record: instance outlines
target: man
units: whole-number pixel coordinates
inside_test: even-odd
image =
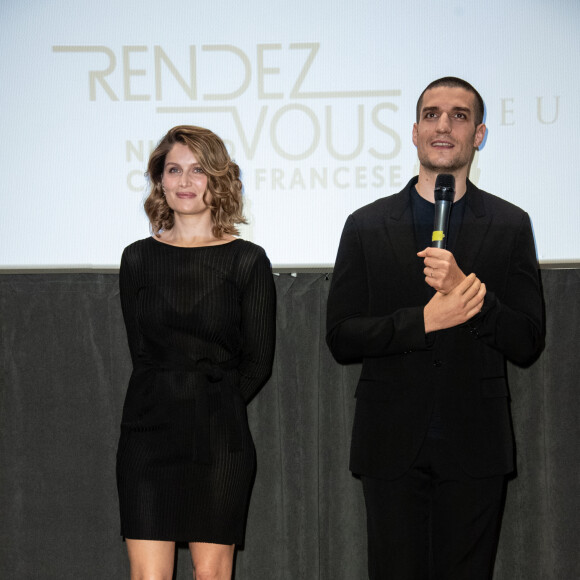
[[[468,179],[470,162],[485,136],[482,96],[467,82],[451,76],[432,82],[419,98],[413,136],[421,169],[402,191],[360,209],[348,217],[340,243],[328,301],[327,342],[337,361],[342,362],[362,361],[352,439],[350,469],[361,476],[366,503],[370,578],[402,580],[486,580],[491,578],[499,531],[506,474],[514,470],[513,447],[504,359],[528,365],[542,346],[542,306],[534,242],[529,217],[520,208],[476,188]],[[451,212],[447,249],[430,248],[434,213],[434,189],[437,174],[451,174],[455,177],[456,197]]]

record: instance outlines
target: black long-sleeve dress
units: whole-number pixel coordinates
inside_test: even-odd
[[[117,480],[121,519],[121,534],[126,538],[229,544],[243,544],[246,513],[255,466],[255,451],[246,416],[246,404],[266,381],[271,371],[275,339],[275,292],[270,263],[262,248],[239,238],[223,245],[189,248],[172,246],[147,237],[127,247],[123,253],[120,272],[121,301],[133,366],[124,406],[117,458]]]

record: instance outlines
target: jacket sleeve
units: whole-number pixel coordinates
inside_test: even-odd
[[[327,313],[327,343],[334,357],[340,362],[352,362],[368,357],[382,357],[388,355],[428,349],[424,326],[423,305],[398,309],[390,313],[374,316],[369,314],[369,287],[372,282],[365,258],[365,253],[355,217],[351,215],[347,220],[341,238],[329,293]]]
[[[270,262],[262,249],[254,263],[247,283],[243,291],[241,306],[242,350],[241,361],[238,367],[240,375],[240,388],[243,398],[247,403],[254,396],[267,380],[271,374],[275,345],[276,317],[276,292]]]
[[[544,340],[543,307],[534,239],[529,216],[524,213],[516,233],[515,240],[510,256],[507,278],[502,288],[495,291],[487,291],[482,312],[468,324],[473,335],[504,355],[510,361],[522,365],[530,364],[542,349]]]

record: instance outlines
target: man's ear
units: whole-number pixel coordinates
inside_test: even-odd
[[[483,124],[478,125],[476,129],[474,141],[474,147],[477,148],[481,145],[485,137],[486,131],[487,130],[485,124],[481,123]]]

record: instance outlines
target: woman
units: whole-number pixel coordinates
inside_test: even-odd
[[[209,130],[192,126],[179,126],[170,130],[151,155],[147,169],[152,191],[144,204],[154,235],[129,245],[123,253],[120,272],[121,301],[133,366],[124,406],[117,460],[117,475],[122,533],[126,540],[131,568],[131,578],[171,579],[176,541],[189,543],[197,580],[231,578],[235,545],[243,543],[245,518],[255,467],[255,452],[247,421],[246,406],[271,373],[275,336],[275,292],[269,260],[261,247],[235,237],[237,223],[244,223],[238,165],[231,161],[222,140]]]

